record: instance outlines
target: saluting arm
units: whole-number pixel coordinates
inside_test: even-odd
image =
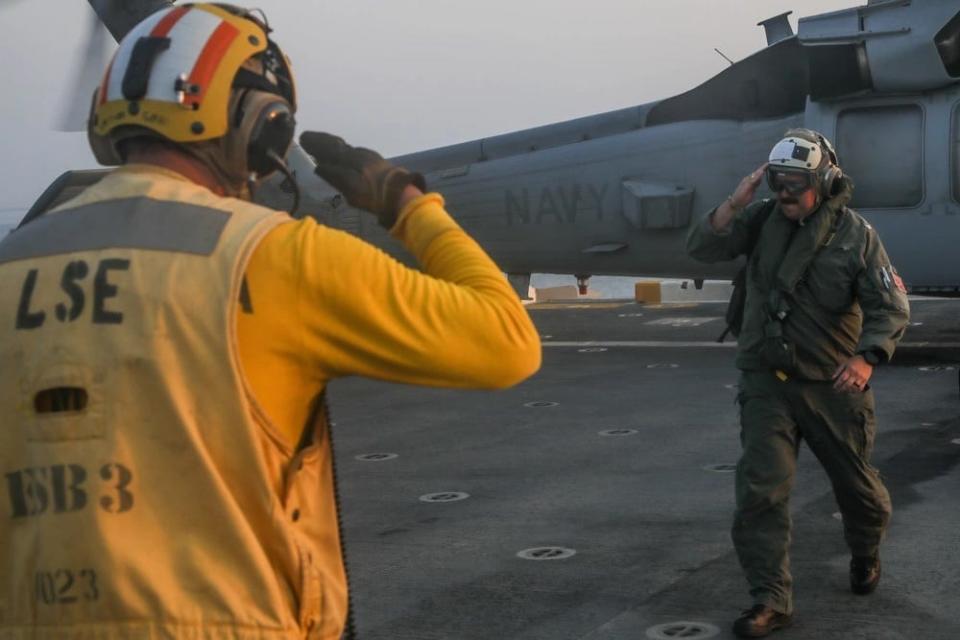
[[[353,148],[338,138],[324,134],[304,134],[300,144],[317,159],[317,173],[341,191],[349,203],[375,213],[386,228],[408,248],[424,269],[422,273],[404,266],[380,250],[352,236],[326,228],[318,228],[317,234],[332,234],[321,253],[305,251],[323,266],[305,270],[304,277],[312,280],[303,290],[316,292],[335,311],[329,323],[314,326],[325,350],[335,352],[323,360],[331,364],[330,376],[359,375],[401,382],[453,387],[502,388],[516,384],[540,368],[540,339],[527,313],[498,267],[446,212],[440,194],[419,195],[423,178],[394,166],[370,150]],[[337,265],[350,265],[341,279],[325,270],[335,272]]]
[[[710,263],[731,260],[749,251],[758,231],[752,223],[756,214],[762,207],[762,203],[752,203],[756,190],[763,177],[766,163],[752,173],[744,177],[731,195],[690,229],[687,238],[687,251],[690,256],[700,261]]]
[[[463,388],[506,388],[533,374],[540,366],[540,338],[523,306],[496,265],[443,210],[441,196],[431,193],[413,200],[401,216],[398,237],[419,260],[424,272],[409,268],[377,248],[345,232],[316,225],[301,238],[302,264],[298,316],[306,329],[305,352],[319,355],[322,379],[357,375],[404,383]]]

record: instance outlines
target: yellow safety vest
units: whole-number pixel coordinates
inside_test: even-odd
[[[328,526],[334,506],[319,488],[332,482],[327,432],[318,430],[313,443],[292,457],[256,403],[242,373],[237,352],[236,317],[245,266],[258,241],[287,216],[246,202],[221,198],[189,182],[115,173],[71,202],[10,234],[0,244],[0,513],[0,638],[133,637],[247,638],[337,638],[343,625],[345,594],[324,592],[342,586],[341,565],[330,568],[318,560],[339,552],[339,533]]]

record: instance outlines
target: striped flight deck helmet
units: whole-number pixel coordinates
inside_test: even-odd
[[[125,161],[122,141],[143,137],[159,138],[175,144],[203,162],[214,171],[230,195],[241,195],[248,180],[258,180],[285,166],[283,159],[292,141],[295,125],[296,93],[288,59],[268,36],[270,30],[264,17],[228,4],[198,3],[177,6],[155,12],[132,29],[120,43],[93,97],[87,132],[95,157],[103,165],[119,165]]]

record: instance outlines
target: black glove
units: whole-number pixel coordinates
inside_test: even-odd
[[[411,184],[426,192],[426,184],[423,176],[393,165],[376,152],[369,149],[349,146],[342,138],[325,133],[308,131],[301,135],[299,141],[302,148],[315,159],[315,173],[339,191],[351,206],[369,211],[375,214],[383,227],[390,229],[396,222],[400,197],[406,187]]]

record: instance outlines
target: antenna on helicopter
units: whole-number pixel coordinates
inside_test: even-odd
[[[717,53],[727,61],[730,65],[734,65],[734,61],[733,61],[724,54],[717,48],[715,46],[714,51]]]

